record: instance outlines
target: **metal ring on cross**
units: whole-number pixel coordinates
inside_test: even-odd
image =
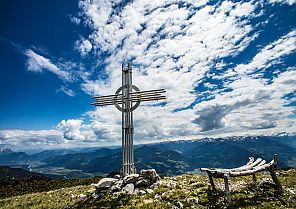
[[[119,96],[116,96],[114,102],[115,100],[114,104],[117,109],[122,112],[124,111],[125,112],[129,111],[127,109],[123,109],[116,101],[117,101],[117,97]],[[130,111],[134,111],[140,104],[141,103],[140,99],[136,101],[135,105],[133,105],[130,109]],[[132,85],[132,89],[136,91],[136,92],[140,91],[139,88],[134,85]],[[122,91],[123,87],[120,87],[115,93],[116,95],[120,95],[118,94]]]

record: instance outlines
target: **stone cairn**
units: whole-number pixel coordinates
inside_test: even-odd
[[[141,169],[140,174],[134,174],[128,175],[123,178],[120,177],[120,175],[115,175],[114,178],[104,178],[100,180],[97,184],[94,184],[96,190],[94,194],[97,197],[101,197],[107,192],[114,194],[127,193],[127,194],[140,193],[144,191],[139,189],[142,188],[147,188],[148,191],[154,188],[159,180],[161,179],[155,170],[156,169],[151,169],[147,170],[142,170]]]

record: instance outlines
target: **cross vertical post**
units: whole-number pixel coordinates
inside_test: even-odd
[[[126,69],[123,65],[122,68],[122,86],[116,91],[114,95],[102,96],[98,96],[92,97],[97,101],[91,105],[100,106],[114,105],[118,110],[122,112],[122,167],[121,172],[122,176],[124,176],[136,173],[136,170],[134,160],[134,153],[133,136],[134,132],[133,119],[133,111],[139,106],[141,102],[146,101],[156,101],[166,99],[165,95],[162,94],[166,92],[165,89],[158,89],[154,90],[140,91],[139,88],[132,84],[132,68],[129,63]]]
[[[123,165],[122,169],[123,175],[128,175],[137,173],[136,172],[136,171],[134,163],[134,157],[133,136],[133,128],[134,130],[133,123],[133,113],[131,110],[132,105],[132,101],[130,95],[132,91],[132,70],[130,65],[129,63],[127,68],[122,67],[122,109],[126,111],[122,111],[122,165]]]

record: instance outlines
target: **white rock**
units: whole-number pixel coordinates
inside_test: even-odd
[[[146,189],[146,191],[149,195],[150,194],[154,192],[152,189]]]
[[[145,195],[147,193],[143,190],[139,190],[139,194],[141,195]]]
[[[134,184],[130,183],[131,184],[128,184],[122,188],[122,191],[128,193],[129,194],[133,194],[134,190]]]
[[[158,188],[160,184],[157,182],[153,184],[149,187],[152,189],[157,189]]]
[[[78,196],[81,201],[85,199],[86,197],[86,195],[85,194],[81,194]]]
[[[119,180],[113,184],[110,188],[111,189],[109,189],[111,193],[112,191],[112,193],[120,191],[123,185],[123,180]]]
[[[296,200],[295,196],[291,196],[288,198],[288,202],[291,203],[295,203],[296,201]]]
[[[288,191],[292,194],[294,195],[295,193],[292,189],[288,188],[287,191]]]
[[[114,184],[114,183],[118,181],[118,179],[112,178],[104,178],[102,179],[98,182],[99,183],[94,185],[96,189],[104,189],[108,188]]]
[[[139,177],[139,174],[130,174],[132,175],[128,175],[123,178],[123,183],[126,184],[132,183],[136,183]]]
[[[139,177],[139,179],[136,183],[135,185],[141,187],[150,186],[151,184],[150,180],[149,179],[145,179],[141,177],[140,179]]]
[[[177,207],[181,209],[184,208],[184,207],[182,203],[178,201],[176,204]]]
[[[99,195],[95,193],[94,194],[93,192],[92,197],[96,199],[97,197],[98,199]]]
[[[154,199],[156,199],[160,200],[161,199],[161,195],[156,194],[154,197]]]
[[[149,169],[147,170],[141,170],[140,172],[140,176],[146,179],[148,179],[152,182],[150,183],[154,183],[159,180],[160,180],[160,178],[156,171],[154,170],[156,169]]]
[[[118,174],[113,177],[116,179],[120,179],[120,175]]]

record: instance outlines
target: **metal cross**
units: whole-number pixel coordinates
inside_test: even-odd
[[[167,98],[162,94],[166,92],[166,89],[161,89],[144,91],[140,91],[139,88],[132,84],[132,69],[129,63],[127,69],[122,65],[122,86],[116,91],[114,95],[102,96],[98,96],[92,97],[97,101],[91,105],[100,106],[114,105],[118,110],[122,112],[122,172],[121,170],[122,176],[124,176],[137,173],[134,162],[134,158],[133,135],[134,131],[133,120],[133,111],[139,106],[142,101],[147,101],[161,100]]]

